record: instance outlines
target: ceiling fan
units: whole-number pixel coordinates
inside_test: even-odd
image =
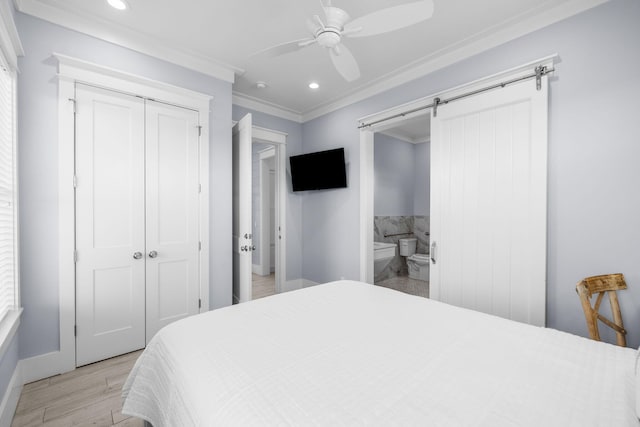
[[[350,82],[356,80],[361,76],[358,64],[352,53],[342,42],[343,37],[362,37],[382,34],[404,28],[428,19],[433,15],[433,0],[421,0],[382,9],[352,20],[346,11],[331,5],[331,0],[320,1],[325,15],[324,21],[317,15],[307,21],[307,26],[313,36],[280,44],[258,52],[272,57],[299,50],[311,45],[316,44],[326,48],[335,67],[345,80]]]

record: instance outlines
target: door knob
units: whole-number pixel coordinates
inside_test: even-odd
[[[137,259],[141,259],[143,255],[142,254],[141,252],[136,252],[133,254],[133,258],[137,260]]]
[[[154,251],[150,251],[148,255],[151,258],[156,258],[158,254],[157,251],[153,250]]]
[[[437,258],[437,245],[435,241],[434,241],[431,246],[431,250],[430,251],[432,264],[436,264]]]
[[[256,246],[254,244],[251,248],[252,251],[255,251],[256,250]]]

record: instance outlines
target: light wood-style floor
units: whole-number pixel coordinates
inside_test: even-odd
[[[89,426],[143,427],[143,420],[125,416],[121,412],[122,406],[121,389],[130,371],[141,352],[139,351],[81,367],[71,372],[26,384],[23,389],[11,427],[44,426],[50,427]],[[275,294],[275,275],[261,276],[254,274],[252,278],[253,300]]]
[[[138,351],[82,367],[68,373],[52,377],[25,385],[22,392],[11,427],[40,426],[54,427],[81,426],[99,426],[140,427],[144,425],[142,420],[122,415],[121,390],[127,376],[142,351]]]
[[[374,283],[375,285],[385,287],[407,293],[413,295],[429,298],[429,282],[420,280],[413,279],[407,276],[399,276]]]
[[[276,274],[272,273],[268,276],[261,276],[256,274],[252,274],[252,299],[257,299],[276,294],[275,293],[275,275]]]

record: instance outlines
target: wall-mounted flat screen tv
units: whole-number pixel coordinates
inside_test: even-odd
[[[343,188],[347,187],[344,148],[330,150],[293,156],[290,157],[290,166],[293,191],[321,190],[322,189]]]

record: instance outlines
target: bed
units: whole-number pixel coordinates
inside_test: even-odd
[[[123,388],[123,413],[141,418],[155,426],[377,426],[400,425],[513,427],[518,426],[637,426],[635,378],[637,351],[598,342],[550,329],[535,327],[359,282],[338,281],[216,310],[179,321],[162,329],[147,346],[135,365]]]

